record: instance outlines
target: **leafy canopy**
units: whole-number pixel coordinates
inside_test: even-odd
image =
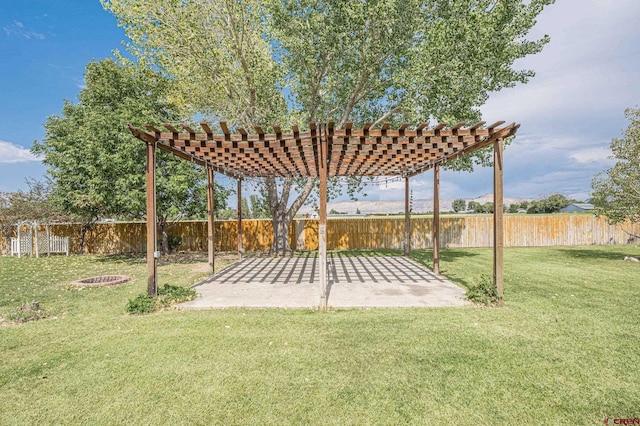
[[[613,139],[610,146],[613,154],[611,158],[617,161],[613,167],[595,176],[592,183],[592,202],[596,207],[596,215],[606,215],[611,223],[618,223],[628,220],[635,222],[640,221],[640,108],[630,108],[625,111],[625,116],[630,122],[622,137]]]
[[[488,92],[525,82],[534,74],[528,70],[515,70],[512,66],[516,59],[539,52],[548,41],[547,37],[532,41],[524,39],[541,10],[554,0],[455,0],[374,0],[370,1],[304,0],[229,1],[225,0],[101,0],[104,7],[115,14],[130,40],[129,50],[144,62],[161,70],[177,82],[175,97],[192,110],[247,126],[279,124],[311,120],[335,120],[341,127],[348,119],[357,123],[385,120],[419,122],[431,118],[450,121],[479,118],[478,107],[486,101]]]
[[[82,89],[77,103],[65,100],[62,115],[50,116],[45,124],[46,134],[43,140],[34,144],[33,152],[44,155],[44,163],[49,166],[48,173],[55,184],[51,195],[51,199],[67,213],[88,224],[102,217],[114,217],[136,219],[145,216],[145,146],[129,133],[127,123],[139,126],[149,122],[164,122],[177,119],[176,107],[168,100],[167,93],[170,82],[149,70],[142,70],[130,63],[118,63],[112,59],[88,64],[85,76],[86,87]],[[189,163],[160,152],[157,156],[157,207],[159,216],[165,218],[200,215],[206,210],[205,174]],[[227,193],[221,188],[217,202],[224,204]]]

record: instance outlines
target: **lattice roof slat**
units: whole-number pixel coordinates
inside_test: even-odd
[[[137,138],[150,143],[157,143],[158,148],[200,165],[209,165],[216,171],[235,178],[246,177],[318,177],[319,145],[321,141],[327,141],[328,176],[413,176],[440,164],[490,145],[495,139],[513,136],[520,126],[515,124],[502,127],[503,121],[499,121],[483,129],[484,121],[466,128],[466,122],[461,122],[448,129],[443,122],[430,129],[427,123],[422,123],[414,129],[409,129],[409,124],[404,124],[397,129],[391,129],[389,123],[384,123],[381,129],[372,129],[369,122],[359,129],[354,129],[352,123],[348,122],[343,129],[335,129],[332,122],[326,124],[310,123],[309,130],[301,131],[298,126],[292,126],[292,131],[283,133],[280,126],[273,125],[274,133],[265,133],[262,127],[255,126],[256,133],[249,133],[243,128],[237,128],[237,133],[231,133],[225,122],[220,122],[221,134],[213,133],[209,124],[201,123],[202,133],[188,126],[182,125],[186,132],[181,132],[171,124],[163,124],[170,132],[164,132],[150,125],[145,126],[149,132],[130,126],[131,131]]]

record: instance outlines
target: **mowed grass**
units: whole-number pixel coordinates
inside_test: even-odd
[[[640,291],[640,264],[621,260],[626,256],[640,256],[638,246],[591,247],[506,249],[505,256],[505,308],[376,309],[320,312],[308,310],[254,310],[166,311],[146,316],[131,316],[123,312],[128,299],[146,290],[146,268],[141,258],[111,257],[0,258],[0,317],[5,317],[21,303],[37,300],[51,313],[48,319],[0,328],[0,424],[405,424],[603,424],[604,419],[640,417]],[[464,287],[491,273],[491,250],[442,250],[441,272]],[[160,282],[188,286],[204,275],[192,263],[160,266]],[[121,286],[78,290],[67,285],[70,280],[100,274],[129,274],[134,280]],[[415,260],[430,265],[430,251],[415,251]]]

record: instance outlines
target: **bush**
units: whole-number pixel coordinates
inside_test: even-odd
[[[196,295],[195,289],[188,288],[166,284],[158,290],[159,301],[160,300],[163,306],[167,307],[173,304],[186,302],[194,299]]]
[[[127,306],[127,312],[131,314],[136,314],[140,315],[154,312],[158,309],[157,302],[157,298],[143,294],[137,296],[133,299],[129,299]]]
[[[179,236],[172,235],[168,235],[168,247],[170,252],[172,252],[177,249],[182,243],[182,238]]]
[[[139,295],[133,299],[129,300],[126,309],[128,313],[140,315],[145,314],[152,313],[162,308],[166,308],[178,303],[181,303],[195,299],[196,294],[195,290],[183,287],[166,284],[158,290],[158,296]]]
[[[467,290],[467,299],[472,302],[484,305],[494,305],[499,301],[497,289],[490,277],[486,275],[482,275],[476,283]]]

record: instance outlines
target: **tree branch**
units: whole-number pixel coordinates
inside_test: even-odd
[[[279,202],[281,211],[286,211],[286,209],[288,202],[291,187],[293,183],[293,178],[285,178],[283,185],[282,192],[282,194]]]
[[[373,128],[381,124],[387,120],[392,115],[402,111],[402,109],[400,106],[396,106],[383,115],[379,118],[372,124],[371,128]]]
[[[366,83],[368,77],[366,72],[364,68],[361,71],[360,79],[356,88],[350,97],[342,117],[337,125],[338,130],[342,128],[348,120],[351,112],[353,108],[357,103],[360,99],[360,95]]]
[[[315,180],[314,178],[308,178],[302,190],[294,202],[291,206],[287,211],[287,220],[292,220],[295,213],[299,210],[306,200],[314,188]]]
[[[269,207],[271,211],[273,217],[276,217],[276,213],[278,209],[278,200],[277,187],[276,182],[274,177],[266,177],[265,180],[265,185],[267,190]]]

